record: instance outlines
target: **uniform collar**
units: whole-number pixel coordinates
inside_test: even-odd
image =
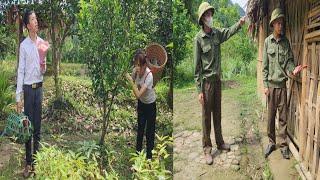
[[[201,30],[200,35],[202,38],[206,36],[209,37],[211,36],[209,35],[214,35],[216,33],[216,29],[212,28],[211,34],[207,34],[206,31],[205,33],[202,27]]]
[[[282,34],[281,36],[280,34],[280,37],[278,41],[276,39],[274,36],[273,32],[271,35],[271,40],[273,40],[277,42],[279,42],[283,40],[284,39]]]

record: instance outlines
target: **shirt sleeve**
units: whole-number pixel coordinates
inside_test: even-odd
[[[221,30],[220,31],[221,34],[220,39],[221,43],[227,40],[235,34],[241,27],[240,23],[238,22],[236,23],[232,26],[229,28],[224,28]]]
[[[25,71],[26,57],[24,49],[22,45],[20,45],[19,54],[19,63],[17,73],[17,81],[16,98],[16,102],[20,102],[21,100],[21,94],[23,90],[23,87],[22,89],[24,79]]]
[[[265,40],[263,50],[263,58],[262,67],[263,81],[264,87],[266,88],[268,87],[268,83],[269,67],[269,62],[267,54],[267,40]]]
[[[294,59],[293,53],[289,42],[288,41],[289,46],[288,44],[289,49],[288,50],[288,60],[286,70],[290,72],[291,74],[295,68]]]
[[[197,38],[195,38],[194,41],[194,48],[193,46],[194,52],[194,59],[195,67],[194,78],[195,80],[198,93],[202,92],[201,91],[201,87],[202,85],[201,82],[202,84],[201,77],[202,68],[201,65],[201,59],[200,55],[201,49],[200,45],[197,40]]]

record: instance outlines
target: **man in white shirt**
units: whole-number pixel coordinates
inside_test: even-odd
[[[41,38],[37,36],[38,28],[38,24],[36,15],[34,11],[26,11],[24,16],[23,21],[28,31],[28,35],[23,41],[20,45],[19,66],[18,65],[17,80],[16,98],[17,106],[17,112],[21,114],[22,110],[23,104],[21,100],[21,95],[23,92],[24,102],[24,112],[31,122],[33,127],[33,153],[31,148],[32,136],[29,140],[25,145],[26,151],[26,164],[25,169],[23,175],[26,177],[30,176],[30,174],[33,168],[33,155],[37,152],[39,148],[40,134],[41,124],[42,102],[42,95],[43,97],[42,87],[43,75],[46,69],[46,62],[44,53],[40,49],[40,45],[44,42]]]

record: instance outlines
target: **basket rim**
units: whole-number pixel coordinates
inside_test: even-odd
[[[146,59],[147,62],[149,67],[162,68],[166,65],[168,57],[167,53],[165,49],[161,44],[154,42],[153,42],[149,44],[145,47],[146,54],[147,53],[147,49],[151,46],[156,46],[160,47],[163,51],[165,55],[165,60],[163,64],[159,66],[152,64],[149,60],[149,58]]]

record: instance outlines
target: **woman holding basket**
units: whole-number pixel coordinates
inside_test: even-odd
[[[138,121],[136,148],[137,152],[141,152],[142,148],[144,132],[146,133],[147,157],[148,159],[152,159],[152,151],[154,147],[155,132],[156,110],[157,112],[156,105],[156,96],[154,88],[153,75],[150,69],[147,67],[146,54],[144,50],[140,49],[136,51],[134,58],[134,67],[133,72],[130,76],[127,72],[126,76],[132,88],[134,94],[138,101],[137,107]]]

